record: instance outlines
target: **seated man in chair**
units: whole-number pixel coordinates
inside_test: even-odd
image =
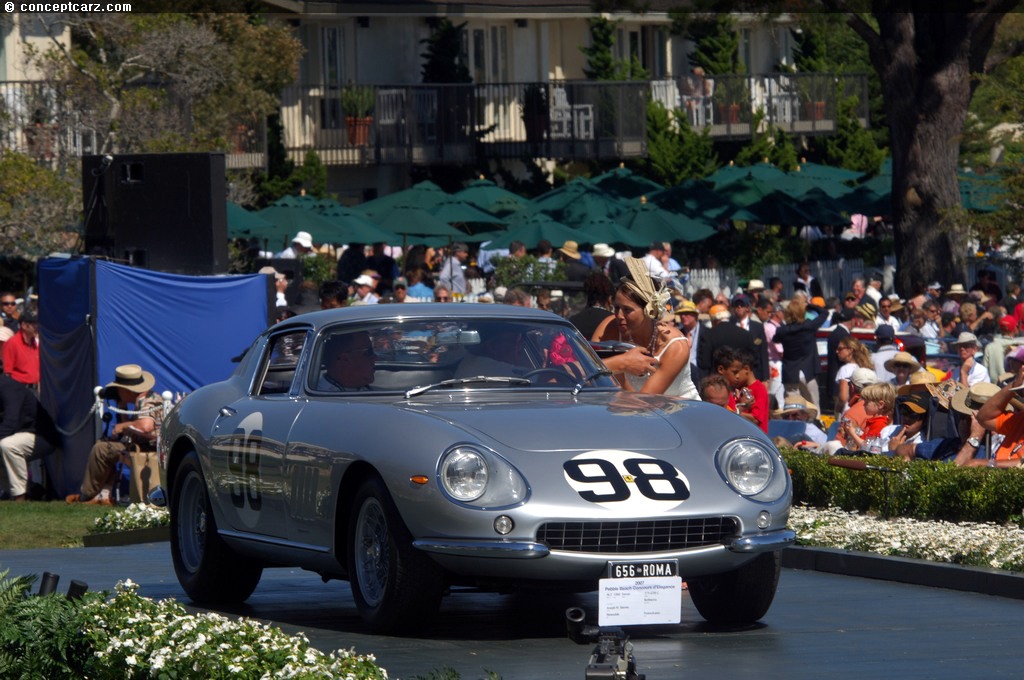
[[[106,439],[96,442],[90,452],[83,481],[78,494],[72,494],[65,497],[68,503],[80,502],[99,505],[115,505],[113,494],[116,478],[116,465],[135,446],[144,451],[153,451],[164,413],[163,399],[151,391],[155,383],[155,376],[133,363],[115,368],[115,380],[104,387],[105,396],[116,400],[118,410],[117,421]],[[135,410],[124,414],[130,404]]]
[[[30,389],[7,375],[0,373],[0,406],[2,413],[0,424],[0,453],[3,459],[0,469],[0,489],[10,500],[23,501],[27,499],[28,481],[28,463],[51,453],[60,443],[59,434],[53,420]]]

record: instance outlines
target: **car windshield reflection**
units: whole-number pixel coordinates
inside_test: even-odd
[[[410,397],[429,391],[451,389],[573,389],[582,384],[584,389],[615,389],[616,385],[586,341],[570,326],[555,322],[483,319],[388,320],[371,324],[341,324],[327,328],[320,335],[313,350],[307,385],[309,391],[317,394],[398,391]]]

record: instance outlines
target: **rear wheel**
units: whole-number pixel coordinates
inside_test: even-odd
[[[171,551],[176,574],[181,585],[190,598],[196,602],[236,603],[244,601],[253,592],[261,577],[263,568],[261,564],[238,554],[225,544],[218,534],[201,467],[196,452],[190,452],[183,459],[176,473],[170,501],[170,519]]]
[[[762,554],[736,570],[723,574],[687,579],[689,593],[696,608],[703,618],[713,624],[740,625],[754,623],[766,614],[774,598],[781,569],[781,552]]]
[[[391,633],[422,629],[425,622],[437,612],[444,589],[442,571],[436,563],[412,545],[412,537],[401,518],[382,480],[375,476],[364,481],[354,498],[348,534],[350,542],[348,559],[352,593],[361,616],[376,633]]]

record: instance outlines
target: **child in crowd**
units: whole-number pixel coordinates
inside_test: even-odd
[[[764,384],[757,380],[752,369],[755,359],[753,353],[746,349],[734,349],[727,347],[721,347],[715,350],[713,361],[717,372],[725,377],[733,391],[737,413],[755,424],[767,434],[769,414],[769,397]]]
[[[862,431],[850,421],[843,419],[839,429],[844,432],[846,437],[846,449],[866,451],[870,453],[882,453],[882,431],[890,422],[894,410],[896,396],[895,387],[889,383],[877,383],[866,386],[861,393],[867,418]]]
[[[716,373],[707,376],[700,381],[699,391],[701,400],[706,402],[711,403],[735,412],[735,403],[730,386],[725,377]]]

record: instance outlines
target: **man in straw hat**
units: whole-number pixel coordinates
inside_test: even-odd
[[[900,351],[895,354],[888,361],[884,362],[884,368],[889,372],[895,376],[892,382],[897,387],[908,384],[911,375],[921,370],[921,365],[913,355],[904,351]]]
[[[571,240],[567,240],[561,247],[557,249],[560,258],[564,263],[566,280],[580,282],[584,281],[591,270],[581,261],[582,257],[580,252],[578,242]]]
[[[126,364],[115,368],[115,379],[104,387],[104,398],[116,401],[116,420],[106,439],[96,442],[90,451],[80,492],[66,497],[68,503],[81,502],[100,505],[115,505],[113,494],[116,466],[129,449],[136,446],[145,451],[155,450],[155,444],[164,413],[164,405],[161,397],[151,392],[155,382],[154,376],[136,364]],[[133,411],[128,410],[129,405],[134,407]]]
[[[794,437],[786,435],[798,448],[809,448],[816,450],[827,442],[827,435],[818,426],[815,422],[818,411],[816,406],[797,392],[790,392],[785,395],[780,408],[771,412],[772,420],[798,421],[804,428]],[[806,443],[814,446],[800,446]],[[773,429],[770,423],[769,430]]]

